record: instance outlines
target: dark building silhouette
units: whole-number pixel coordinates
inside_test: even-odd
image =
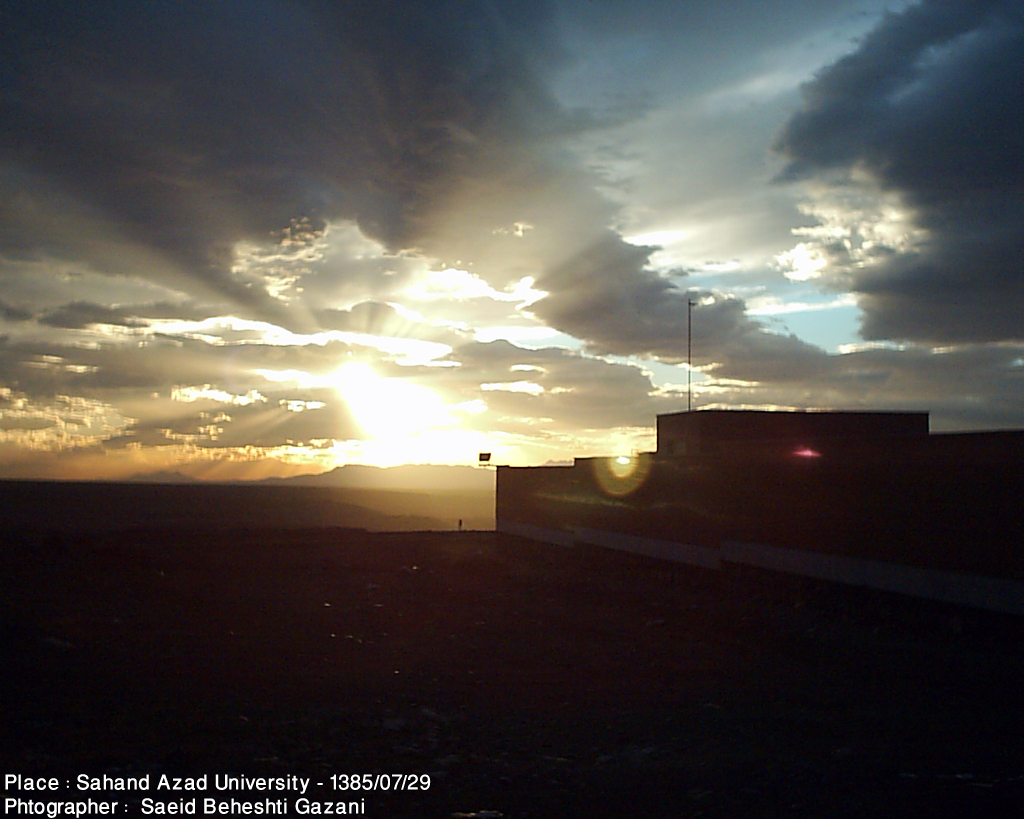
[[[844,412],[822,411],[784,412],[750,410],[702,410],[694,412],[681,412],[657,416],[657,456],[667,457],[728,452],[747,447],[773,448],[783,451],[802,448],[813,449],[830,444],[853,444],[876,445],[895,437],[902,439],[928,437],[929,421],[927,412]]]
[[[657,416],[657,451],[624,457],[577,458],[571,467],[498,467],[496,514],[497,530],[564,544],[588,542],[716,568],[724,563],[736,562],[1024,614],[1024,523],[1018,509],[1024,493],[1024,431],[930,434],[927,412],[873,412],[700,410]]]

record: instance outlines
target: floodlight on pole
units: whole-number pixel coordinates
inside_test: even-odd
[[[688,297],[687,303],[688,309],[687,332],[687,412],[692,411],[692,310],[694,305],[694,301]]]

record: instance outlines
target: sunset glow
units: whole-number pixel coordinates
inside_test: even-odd
[[[841,409],[926,408],[936,430],[1005,429],[1024,425],[1018,361],[1024,358],[1024,290],[1018,288],[1024,203],[1020,88],[1024,37],[1017,1],[853,0],[847,3],[646,2],[627,10],[610,2],[470,3],[449,14],[419,0],[350,15],[345,4],[266,0],[256,15],[244,4],[56,3],[7,4],[0,138],[0,477],[134,477],[159,472],[228,479],[406,460],[471,464],[480,448],[518,466],[645,450],[658,414],[715,406]]]
[[[352,410],[358,422],[372,439],[402,438],[431,429],[450,425],[454,420],[438,396],[427,388],[398,379],[381,378],[365,363],[348,363],[338,370],[333,377],[338,393]]]

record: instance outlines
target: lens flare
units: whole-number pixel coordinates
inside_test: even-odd
[[[633,493],[645,482],[650,471],[651,463],[650,458],[637,455],[623,456],[607,458],[598,458],[593,460],[594,477],[600,488],[607,494],[614,497],[623,497]]]

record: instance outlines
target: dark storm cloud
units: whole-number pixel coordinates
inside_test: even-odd
[[[601,359],[582,356],[575,352],[556,348],[527,350],[500,339],[493,342],[464,344],[451,354],[462,366],[446,380],[460,386],[462,400],[481,398],[501,420],[497,422],[504,431],[524,431],[531,426],[535,435],[537,422],[542,419],[545,430],[604,429],[625,426],[649,426],[654,413],[660,411],[650,378],[639,367],[618,365]],[[513,388],[517,383],[535,385],[534,391]],[[481,388],[481,384],[492,385],[489,389]]]
[[[823,71],[804,90],[806,107],[788,122],[776,145],[788,160],[783,180],[821,179],[836,186],[853,186],[856,174],[867,174],[882,195],[896,195],[924,235],[913,248],[875,246],[870,265],[852,265],[843,246],[822,247],[840,283],[861,295],[864,337],[946,342],[1024,339],[1024,96],[1024,7],[1016,0],[932,0],[887,17],[856,51]]]
[[[321,345],[285,346],[258,344],[216,344],[200,339],[178,336],[155,336],[142,345],[131,344],[84,346],[46,341],[17,341],[0,339],[0,383],[33,397],[46,398],[61,394],[111,396],[122,390],[128,398],[132,391],[165,392],[176,386],[213,385],[232,394],[243,395],[254,389],[274,389],[274,382],[258,377],[256,370],[280,371],[297,370],[316,376],[330,373],[354,353],[365,353],[365,348],[335,341]]]
[[[136,319],[123,309],[111,308],[89,302],[80,301],[65,305],[58,309],[49,311],[38,318],[39,322],[47,326],[64,329],[79,329],[98,324],[105,324],[128,327],[146,327],[147,323]]]
[[[714,403],[721,406],[766,405],[807,408],[835,407],[876,410],[908,410],[929,412],[932,431],[979,429],[1020,428],[1020,405],[1024,400],[1024,345],[971,345],[935,351],[917,346],[900,349],[882,347],[866,349],[825,357],[817,369],[800,379],[794,370],[786,377],[755,384],[724,384],[700,395],[700,405]]]
[[[143,347],[135,345],[125,346],[82,347],[50,342],[11,342],[0,345],[0,381],[32,397],[49,397],[63,393],[78,394],[109,390],[157,389],[177,383],[204,383],[225,378],[226,350],[216,351],[198,341],[190,344],[158,340]]]
[[[0,119],[13,124],[0,135],[0,256],[72,259],[109,274],[146,276],[202,302],[229,301],[232,313],[309,331],[316,326],[316,313],[276,299],[258,266],[237,265],[237,241],[313,241],[329,220],[350,219],[391,252],[414,249],[445,264],[464,266],[499,288],[531,275],[548,295],[531,310],[544,321],[606,352],[681,357],[687,295],[647,266],[652,249],[627,244],[615,228],[621,209],[599,192],[604,180],[565,150],[566,137],[616,121],[591,112],[563,110],[546,84],[563,58],[547,3],[425,2],[261,2],[145,4],[40,2],[19,6],[4,22],[7,69],[0,87]],[[67,328],[89,325],[88,318],[64,307],[46,319]],[[333,291],[322,272],[310,280],[310,295]]]
[[[279,317],[279,308],[263,283],[232,270],[232,247],[240,239],[267,240],[301,217],[357,219],[362,231],[395,250],[416,244],[420,220],[444,190],[446,174],[472,147],[475,132],[513,98],[535,96],[531,68],[551,60],[540,4],[339,2],[109,3],[89,4],[39,1],[6,8],[2,29],[5,71],[0,79],[0,176],[4,205],[0,217],[0,252],[13,259],[47,256],[85,260],[104,273],[126,273],[117,260],[130,250],[148,259],[148,269],[131,272],[202,289],[230,299],[240,310]]]
[[[576,269],[583,263],[596,270],[589,287],[577,281],[575,294],[566,288],[556,303],[562,312],[549,319],[578,337],[592,339],[588,347],[597,353],[651,355],[668,363],[686,362],[689,347],[695,367],[712,367],[716,377],[771,381],[812,377],[826,365],[826,352],[791,335],[778,335],[747,315],[744,301],[736,297],[705,291],[681,291],[663,278],[620,278],[622,267],[609,249],[572,262]],[[545,299],[530,308],[548,319],[551,302]],[[688,328],[687,301],[693,301],[692,328]],[[630,252],[639,255],[645,249],[633,248]],[[604,286],[594,284],[601,279]]]
[[[629,245],[611,230],[602,233],[589,245],[549,271],[537,285],[550,291],[550,295],[531,306],[531,311],[552,325],[578,338],[588,340],[598,351],[623,354],[657,352],[678,358],[685,355],[687,308],[687,294],[656,274],[643,270],[653,248]]]
[[[12,322],[23,322],[32,319],[32,313],[28,311],[8,304],[0,300],[0,319]]]

